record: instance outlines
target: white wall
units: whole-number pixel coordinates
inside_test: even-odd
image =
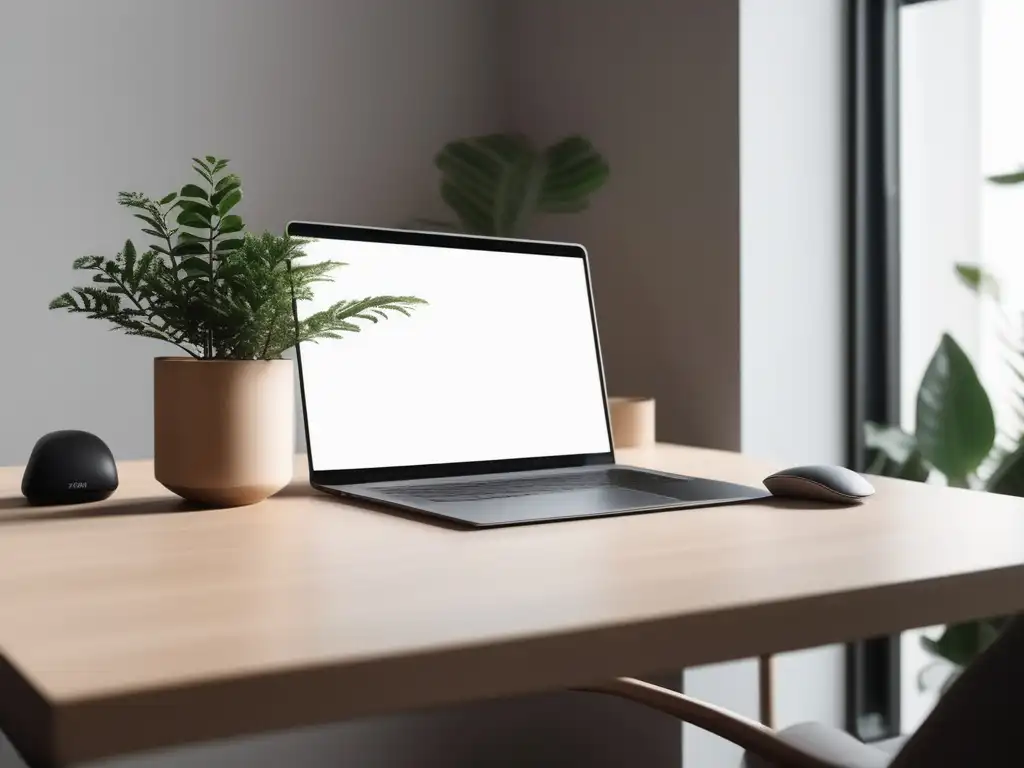
[[[980,0],[946,0],[906,6],[900,10],[901,270],[901,420],[904,428],[913,431],[916,415],[916,396],[922,376],[943,332],[950,332],[977,364],[982,347],[979,302],[954,278],[954,263],[980,260],[982,168],[981,161]],[[901,722],[904,732],[913,732],[934,705],[944,673],[940,668],[928,676],[930,686],[923,690],[918,687],[919,672],[933,661],[920,645],[921,636],[935,628],[904,632],[901,637]]]
[[[970,356],[974,357],[979,349],[979,317],[977,300],[955,278],[953,264],[978,259],[980,225],[981,153],[980,149],[979,0],[946,0],[909,6],[900,10],[900,119],[901,376],[902,382],[901,417],[904,428],[914,428],[917,388],[943,332],[949,331]]]
[[[768,458],[782,466],[804,463],[843,463],[845,448],[845,359],[844,158],[843,129],[845,3],[841,0],[740,0],[741,398],[742,450]],[[808,719],[844,727],[844,650],[840,645],[776,656],[773,661],[775,725],[782,728]],[[758,666],[754,659],[685,671],[684,690],[751,717],[758,718]],[[738,764],[740,749],[687,728],[684,733],[684,758],[690,766],[729,766]]]
[[[164,193],[190,180],[190,156],[209,153],[229,157],[243,178],[246,197],[241,208],[251,227],[282,228],[290,218],[394,224],[431,211],[436,199],[433,153],[449,137],[498,128],[500,98],[491,61],[494,17],[492,5],[471,0],[288,0],[178,0],[164,3],[133,0],[11,0],[0,4],[0,92],[5,98],[0,133],[0,226],[5,235],[2,249],[6,371],[0,384],[0,464],[22,464],[38,436],[54,428],[88,428],[106,439],[119,459],[151,456],[151,358],[173,348],[107,332],[101,323],[45,309],[50,299],[72,286],[71,260],[86,253],[114,253],[128,236],[137,236],[136,221],[114,204],[120,189]]]

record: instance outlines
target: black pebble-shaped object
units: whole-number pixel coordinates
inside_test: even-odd
[[[32,505],[63,505],[98,501],[109,497],[118,486],[117,470],[113,455],[104,441],[89,432],[74,430],[64,430],[49,433],[40,438],[34,446],[22,479],[22,492]]]

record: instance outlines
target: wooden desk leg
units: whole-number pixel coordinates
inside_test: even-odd
[[[773,689],[773,658],[771,654],[760,656],[758,660],[759,686],[759,720],[767,727],[774,729]]]

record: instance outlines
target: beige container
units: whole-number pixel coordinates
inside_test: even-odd
[[[655,402],[653,398],[630,397],[610,397],[608,401],[613,437],[613,444],[616,449],[642,447],[655,445]]]
[[[240,506],[264,500],[286,486],[292,480],[294,445],[294,385],[292,361],[200,360],[189,358],[156,358],[154,368],[154,462],[156,479],[169,490],[191,502],[213,506]]]

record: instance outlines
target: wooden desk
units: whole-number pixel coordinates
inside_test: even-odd
[[[92,507],[33,509],[20,506],[18,469],[0,470],[0,727],[35,764],[60,765],[154,747],[580,684],[616,675],[678,668],[886,633],[910,627],[1016,611],[1024,607],[1024,500],[878,479],[878,494],[865,505],[845,508],[765,503],[480,531],[456,531],[349,505],[306,489],[303,479],[263,505],[227,510],[186,511],[154,482],[148,462],[122,465],[122,487],[112,499]],[[620,457],[625,462],[753,484],[775,467],[727,453],[661,446]]]

